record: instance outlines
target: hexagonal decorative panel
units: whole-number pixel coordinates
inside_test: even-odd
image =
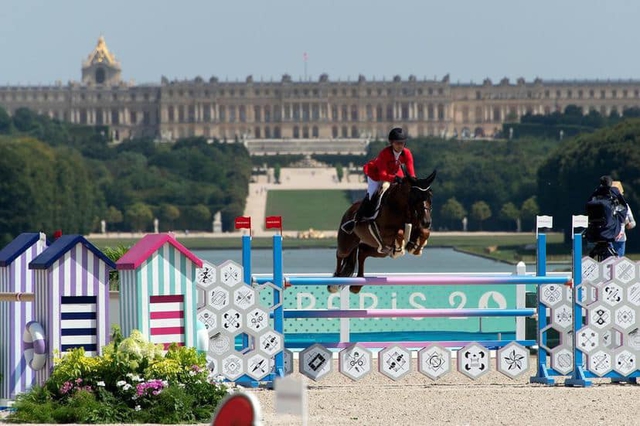
[[[640,306],[640,282],[635,282],[631,284],[630,284],[628,288],[626,290],[626,300],[631,304],[636,307]]]
[[[328,374],[332,371],[332,353],[321,345],[319,344],[314,344],[301,352],[299,359],[299,371],[306,376],[315,381],[320,379]]]
[[[598,295],[598,300],[604,302],[610,306],[616,306],[620,304],[623,300],[624,291],[620,285],[615,281],[611,281],[598,286],[599,290]]]
[[[483,346],[474,342],[457,351],[457,365],[458,371],[472,379],[476,379],[487,373],[490,369],[489,350]]]
[[[497,370],[511,379],[515,379],[529,370],[529,351],[523,346],[516,342],[512,342],[498,350],[496,356]]]
[[[239,285],[243,282],[243,270],[242,266],[232,261],[227,261],[218,266],[218,277],[220,282],[230,288],[235,287]]]
[[[554,349],[551,353],[551,360],[550,364],[551,368],[560,374],[567,375],[573,371],[573,354],[571,350],[566,347],[559,346]]]
[[[623,376],[627,376],[634,372],[637,368],[637,360],[636,355],[632,352],[626,349],[622,349],[615,352],[614,357],[614,362],[613,369],[617,372]]]
[[[233,305],[240,309],[245,310],[252,307],[256,302],[256,291],[246,284],[237,288],[233,293]]]
[[[635,263],[626,258],[621,258],[612,264],[612,278],[617,281],[624,285],[629,283],[637,278],[637,272]]]
[[[565,300],[565,290],[564,286],[556,284],[546,284],[539,286],[539,298],[540,302],[549,307],[553,307]]]
[[[582,257],[582,281],[589,281],[593,283],[600,281],[601,276],[600,272],[600,268],[598,262],[594,259],[590,257]]]
[[[558,326],[564,330],[569,329],[573,324],[573,311],[571,305],[563,303],[563,304],[551,309],[551,315],[552,323]]]
[[[442,346],[433,344],[418,351],[418,371],[425,375],[433,380],[436,380],[445,375],[451,371],[451,355],[450,350]]]
[[[607,351],[599,350],[588,356],[587,365],[589,371],[601,377],[611,371],[613,367],[612,362],[612,358],[611,354]]]
[[[209,347],[208,354],[215,357],[225,355],[225,354],[233,351],[234,347],[234,343],[233,339],[229,334],[225,333],[219,333],[216,337],[209,340]]]
[[[210,308],[205,306],[197,311],[197,320],[203,324],[207,330],[209,337],[212,337],[219,333],[218,327],[217,314],[210,309]]]
[[[380,351],[378,355],[378,362],[379,372],[394,380],[398,380],[407,374],[411,371],[411,352],[403,347],[397,345],[393,345]]]
[[[626,346],[631,349],[636,351],[640,351],[640,332],[636,327],[635,329],[628,333],[626,341]]]
[[[598,347],[600,340],[600,335],[598,331],[593,328],[589,326],[586,326],[577,331],[576,340],[577,348],[581,351],[585,353],[589,353],[593,351]]]
[[[196,286],[205,290],[213,285],[215,285],[217,281],[217,271],[216,266],[206,261],[203,261],[203,266],[197,270],[196,275]]]
[[[205,291],[205,302],[206,306],[210,307],[218,311],[223,310],[230,306],[231,302],[229,291],[222,287],[218,286],[216,287],[210,288]]]
[[[629,329],[635,325],[636,321],[636,310],[624,304],[615,310],[614,315],[614,321],[615,325],[623,330]]]
[[[230,309],[220,314],[220,327],[224,330],[228,332],[233,333],[240,331],[243,325],[243,315],[235,309]]]
[[[354,344],[340,351],[339,356],[339,371],[344,375],[356,381],[369,374],[372,368],[372,362],[373,356],[370,350],[358,344]]]
[[[264,353],[272,357],[278,353],[283,350],[284,342],[284,337],[279,333],[271,329],[265,331],[257,337],[258,345],[258,349]]]
[[[263,310],[259,308],[255,308],[246,313],[246,318],[245,327],[252,332],[257,333],[261,332],[269,327],[269,314]]]
[[[260,380],[269,374],[271,370],[270,365],[269,359],[259,352],[254,351],[245,355],[246,374],[250,377],[256,380]]]
[[[237,353],[232,353],[221,359],[220,366],[220,373],[224,376],[231,381],[235,381],[237,378],[241,377],[244,373],[244,364],[243,359],[241,355]]]
[[[602,329],[611,325],[612,323],[612,317],[610,309],[602,304],[598,304],[589,308],[588,311],[589,325],[597,328]]]

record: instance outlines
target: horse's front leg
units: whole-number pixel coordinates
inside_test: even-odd
[[[405,255],[405,243],[404,239],[405,235],[405,230],[399,229],[394,238],[394,245],[392,253],[389,255],[393,258],[396,258]]]
[[[423,253],[423,248],[427,245],[428,239],[430,235],[430,229],[421,229],[415,234],[417,234],[415,238],[411,238],[406,247],[408,252],[414,255],[419,256]]]

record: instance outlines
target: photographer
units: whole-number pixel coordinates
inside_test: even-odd
[[[618,189],[612,186],[613,181],[610,176],[601,176],[599,185],[591,195],[586,205],[587,214],[589,219],[588,227],[585,234],[587,241],[596,245],[588,255],[601,261],[607,257],[617,255],[613,243],[623,227],[626,219],[628,208],[626,201]]]
[[[631,207],[627,204],[627,212],[623,226],[621,228],[620,233],[616,237],[613,243],[614,248],[617,253],[618,257],[623,257],[626,252],[626,239],[627,241],[626,230],[633,229],[636,225],[635,219],[633,215]],[[624,196],[624,187],[620,181],[613,181],[612,186],[613,187],[618,189],[620,193]]]

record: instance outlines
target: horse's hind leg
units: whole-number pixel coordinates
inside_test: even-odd
[[[335,277],[350,277],[354,274],[356,265],[356,258],[358,251],[358,246],[356,245],[351,251],[345,254],[339,250],[336,251],[336,269],[333,275]],[[330,293],[335,293],[339,291],[340,287],[336,285],[328,285],[327,288]]]
[[[364,263],[366,258],[372,255],[375,250],[368,246],[360,245],[358,252],[357,261],[358,268],[357,271],[357,277],[361,277],[364,278]],[[353,285],[349,287],[350,293],[358,294],[362,290],[363,286],[361,285]]]

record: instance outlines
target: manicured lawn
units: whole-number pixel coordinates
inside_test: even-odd
[[[275,215],[282,216],[284,230],[307,230],[311,228],[318,230],[337,230],[342,216],[351,204],[350,191],[338,190],[270,190],[268,194],[266,212],[267,216]]]

